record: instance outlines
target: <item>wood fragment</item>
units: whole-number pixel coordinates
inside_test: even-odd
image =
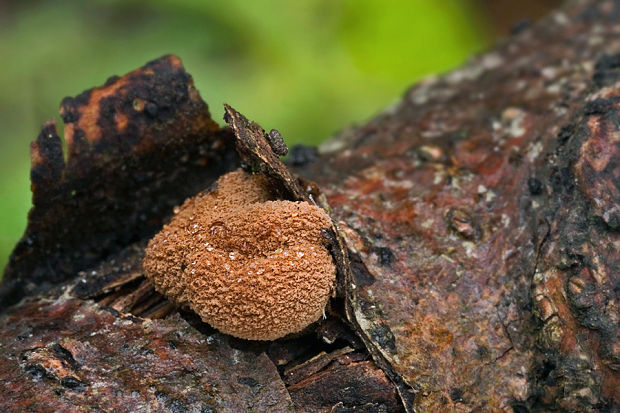
[[[284,382],[289,386],[298,382],[321,370],[334,360],[339,357],[355,350],[347,346],[329,353],[323,352],[320,353],[308,360],[298,364],[286,368],[283,373]]]

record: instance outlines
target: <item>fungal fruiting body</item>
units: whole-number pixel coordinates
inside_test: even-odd
[[[176,303],[188,306],[206,322],[223,332],[240,338],[256,340],[273,340],[301,330],[321,317],[334,286],[336,269],[320,231],[331,227],[331,219],[321,208],[306,202],[272,200],[265,177],[259,174],[251,175],[242,171],[235,171],[220,177],[215,190],[186,200],[169,223],[148,243],[143,264],[145,274],[152,282],[157,290]]]

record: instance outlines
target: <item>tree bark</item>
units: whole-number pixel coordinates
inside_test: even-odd
[[[66,163],[54,123],[47,123],[32,147],[33,206],[26,234],[14,251],[0,288],[0,375],[4,384],[0,401],[3,411],[81,411],[90,409],[126,411],[519,411],[613,411],[620,407],[620,361],[618,296],[620,245],[620,1],[572,1],[536,25],[520,31],[454,72],[422,81],[407,92],[400,102],[361,127],[347,129],[317,150],[294,147],[285,167],[271,150],[262,129],[227,106],[229,127],[218,128],[178,59],[169,55],[65,102],[61,106],[68,150]],[[243,164],[268,175],[275,193],[284,198],[314,202],[326,208],[336,223],[331,236],[331,251],[338,268],[338,294],[329,304],[327,317],[296,336],[269,342],[249,342],[222,335],[156,293],[142,275],[141,264],[145,244],[185,198],[209,188],[218,176]]]

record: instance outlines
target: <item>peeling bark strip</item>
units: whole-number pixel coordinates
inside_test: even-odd
[[[331,302],[327,319],[296,337],[264,344],[226,338],[184,311],[173,308],[143,282],[140,264],[146,239],[160,226],[174,204],[208,187],[213,178],[238,165],[229,128],[217,130],[177,58],[167,57],[62,104],[70,156],[65,166],[54,126],[48,123],[32,148],[34,203],[26,235],[15,250],[0,295],[4,307],[30,295],[0,320],[0,407],[46,409],[92,406],[121,411],[133,406],[164,410],[351,411],[613,411],[620,408],[620,364],[618,290],[620,263],[620,51],[620,1],[574,2],[455,72],[425,80],[410,90],[399,104],[362,127],[347,131],[312,154],[312,162],[289,162],[296,168],[290,172],[277,157],[286,151],[279,138],[227,106],[226,113],[244,165],[269,175],[274,190],[287,199],[307,199],[324,207],[338,223],[325,234],[339,270],[338,297]],[[62,287],[40,294],[42,281]]]
[[[267,177],[276,196],[295,201],[311,201],[309,195],[301,186],[296,177],[294,177],[280,160],[278,153],[274,152],[273,146],[278,144],[272,144],[270,136],[257,123],[250,121],[244,116],[228,105],[224,105],[226,112],[224,118],[235,134],[236,138],[235,142],[237,150],[245,166],[252,171],[260,171]],[[287,153],[287,148],[282,141],[280,150]]]

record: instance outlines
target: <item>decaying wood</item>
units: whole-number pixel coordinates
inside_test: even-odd
[[[228,130],[222,130],[211,118],[208,110],[178,58],[170,56],[149,63],[142,68],[121,77],[111,77],[103,87],[88,90],[76,97],[63,99],[60,110],[64,123],[67,159],[63,157],[62,144],[53,121],[46,123],[37,139],[31,144],[33,207],[30,212],[26,233],[15,249],[6,268],[0,296],[0,309],[14,303],[23,297],[47,290],[67,279],[74,277],[78,271],[87,269],[126,246],[149,237],[157,232],[172,208],[209,185],[218,176],[236,166],[236,155],[232,147],[232,136]]]
[[[618,292],[620,252],[620,1],[574,2],[450,74],[425,80],[408,91],[399,103],[363,126],[345,131],[317,152],[295,147],[288,170],[277,156],[284,152],[260,126],[226,106],[230,128],[217,128],[177,58],[167,56],[62,104],[69,156],[65,163],[54,125],[47,123],[32,148],[33,208],[26,233],[14,252],[1,289],[0,350],[1,405],[3,409],[79,411],[93,406],[106,411],[471,411],[612,411],[620,407],[620,362]],[[240,165],[268,174],[275,192],[288,199],[304,199],[326,208],[336,223],[326,235],[339,270],[338,293],[327,308],[327,317],[296,336],[265,343],[238,340],[221,335],[185,309],[173,307],[142,278],[141,265],[145,243],[185,197],[210,188],[217,176]]]

